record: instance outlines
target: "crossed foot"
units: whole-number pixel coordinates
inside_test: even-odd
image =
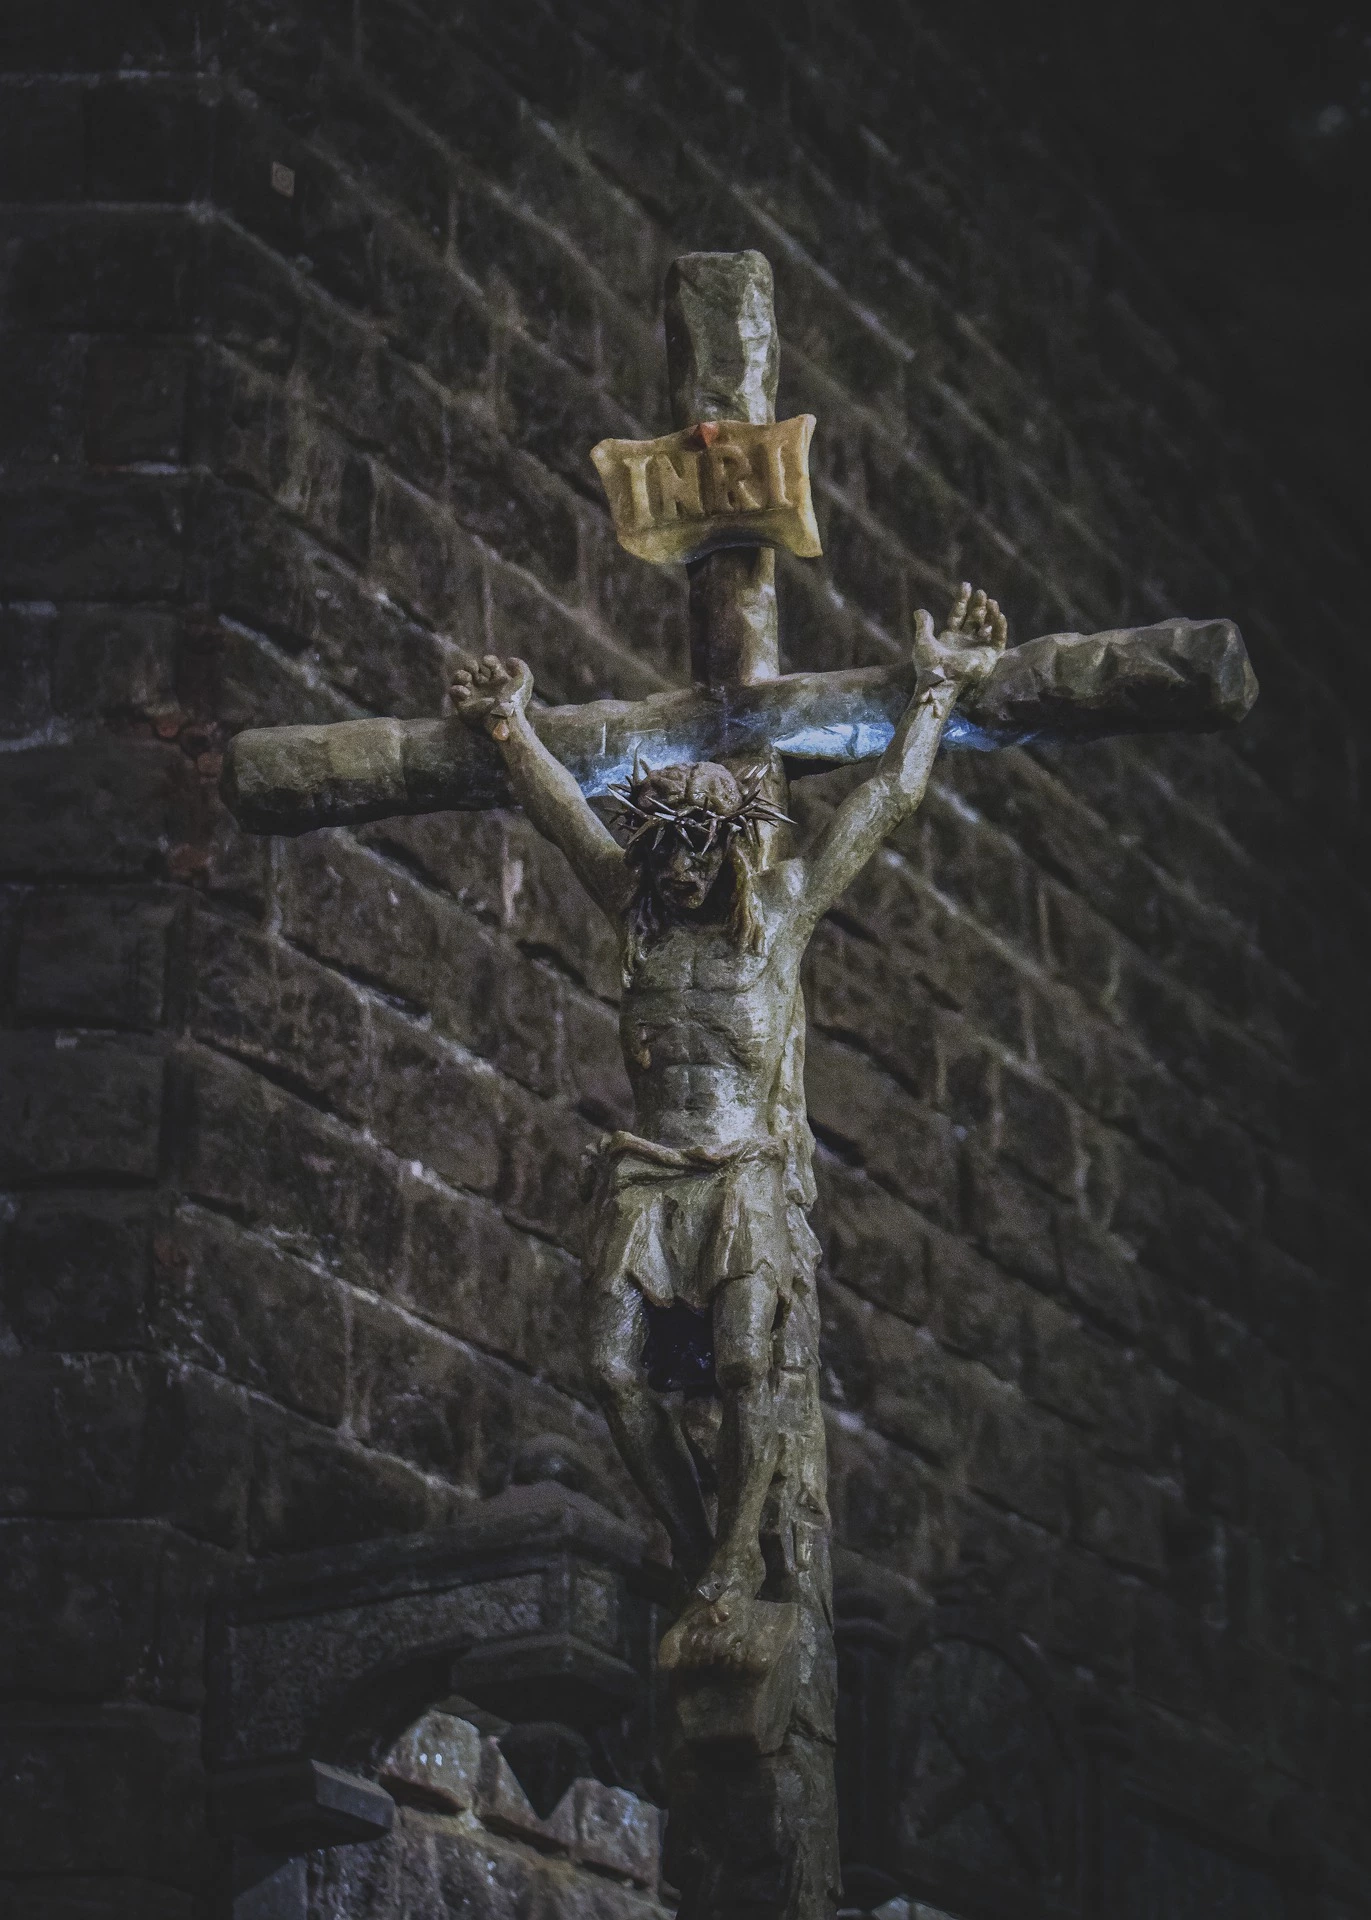
[[[691,1595],[672,1635],[687,1656],[729,1659],[742,1654],[750,1639],[759,1594],[765,1578],[765,1567],[759,1548],[736,1555],[717,1555]]]

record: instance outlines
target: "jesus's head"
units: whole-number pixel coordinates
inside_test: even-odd
[[[761,934],[753,913],[752,880],[759,852],[758,827],[786,819],[762,794],[763,769],[739,777],[717,763],[702,762],[636,771],[632,782],[615,790],[621,802],[621,821],[630,829],[626,852],[639,877],[634,930],[641,941],[650,941],[671,919],[726,919],[740,943],[755,950]]]

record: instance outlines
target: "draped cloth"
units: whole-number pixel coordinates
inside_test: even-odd
[[[813,1266],[813,1236],[802,1213],[807,1200],[794,1192],[794,1161],[785,1141],[763,1136],[720,1150],[665,1147],[624,1130],[603,1140],[590,1168],[595,1204],[590,1266],[597,1287],[629,1280],[652,1305],[665,1308],[679,1299],[699,1312],[709,1306],[724,1283],[768,1270],[784,1301]]]

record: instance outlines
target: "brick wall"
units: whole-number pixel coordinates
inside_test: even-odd
[[[1205,1790],[1258,1804],[1298,1784],[1339,1824],[1366,1818],[1367,1535],[1352,1475],[1366,1448],[1362,955],[1368,920],[1357,804],[1362,573],[1264,447],[1260,407],[1235,405],[1222,361],[1082,180],[1067,137],[1049,146],[979,88],[936,3],[899,21],[843,7],[424,6],[420,0],[24,1],[0,22],[4,401],[0,411],[0,1152],[4,1185],[6,1819],[30,1911],[197,1914],[211,1861],[197,1799],[200,1593],[232,1558],[433,1525],[501,1486],[521,1438],[573,1435],[629,1501],[576,1357],[575,1163],[598,1128],[624,1114],[610,940],[519,815],[431,818],[267,844],[239,836],[215,796],[222,741],[243,725],[438,710],[459,647],[525,654],[550,702],[677,684],[686,658],[682,585],[616,548],[585,452],[596,439],[665,425],[660,282],[678,250],[757,245],[776,266],[784,413],[810,408],[824,561],[783,567],[783,651],[792,668],[886,661],[907,651],[915,606],[941,608],[965,575],[1000,595],[1018,637],[1183,612],[1239,619],[1267,691],[1239,736],[947,760],[928,802],[821,929],[809,967],[812,1114],[820,1141],[834,1519],[851,1564],[917,1603],[950,1588],[1007,1612],[1078,1695],[1116,1703]],[[796,790],[811,821],[834,799],[832,778]]]

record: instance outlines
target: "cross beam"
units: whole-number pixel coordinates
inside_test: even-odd
[[[991,750],[1037,742],[1074,743],[1133,733],[1218,731],[1241,722],[1256,697],[1257,684],[1238,630],[1228,620],[1176,621],[1092,635],[1054,634],[1013,647],[953,716],[944,735],[944,748]],[[903,665],[800,674],[660,693],[636,702],[608,700],[536,710],[534,730],[591,797],[628,776],[636,756],[650,767],[781,753],[792,777],[880,756],[913,692],[913,668]],[[224,767],[224,798],[241,825],[256,833],[292,834],[398,815],[507,806],[513,803],[501,757],[491,740],[456,718],[424,720],[375,719],[244,731],[230,742]],[[748,582],[730,552],[699,562],[701,570],[730,562],[730,575],[710,577],[698,594],[716,603]],[[734,623],[751,641],[757,629],[738,612]],[[739,591],[730,611],[748,606]]]

